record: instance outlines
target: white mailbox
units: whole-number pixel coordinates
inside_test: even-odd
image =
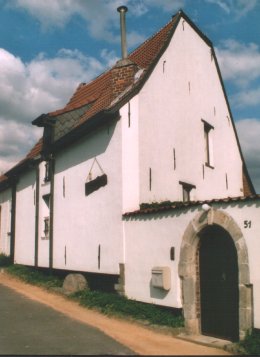
[[[166,290],[170,290],[171,286],[171,272],[169,267],[156,267],[152,268],[152,285],[153,287],[160,288]]]

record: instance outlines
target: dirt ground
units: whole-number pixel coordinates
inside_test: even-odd
[[[38,287],[27,284],[9,275],[5,272],[1,270],[0,277],[0,283],[15,290],[19,293],[29,298],[45,304],[58,311],[74,319],[99,329],[109,336],[137,353],[141,355],[230,355],[230,353],[220,349],[212,348],[200,345],[179,339],[160,331],[157,332],[144,327],[135,322],[131,322],[120,319],[105,316],[95,311],[84,308],[77,303],[72,301],[61,295],[50,292]]]

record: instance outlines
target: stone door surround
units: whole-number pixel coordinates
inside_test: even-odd
[[[178,268],[182,286],[182,299],[185,322],[186,333],[194,335],[200,334],[200,317],[198,313],[196,295],[198,286],[197,281],[197,276],[196,271],[198,259],[196,259],[196,255],[200,238],[199,233],[206,227],[212,225],[218,225],[227,231],[234,242],[237,251],[238,263],[239,297],[239,333],[240,339],[244,338],[247,331],[252,329],[253,324],[252,295],[252,286],[250,283],[248,256],[246,243],[240,228],[230,215],[223,211],[211,208],[208,212],[199,212],[189,224],[185,230],[181,245],[179,265]]]

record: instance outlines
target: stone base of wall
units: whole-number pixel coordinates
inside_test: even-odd
[[[119,295],[124,296],[125,296],[125,265],[122,263],[120,263],[119,266],[119,276],[118,283],[114,285],[115,289]]]

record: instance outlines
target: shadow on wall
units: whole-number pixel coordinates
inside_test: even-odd
[[[169,291],[170,290],[165,290],[160,288],[154,287],[152,284],[152,278],[150,281],[150,297],[153,298],[159,299],[163,299],[168,295]]]
[[[97,157],[102,154],[106,151],[113,136],[116,127],[117,121],[115,120],[108,123],[101,128],[85,136],[78,141],[74,143],[72,150],[71,147],[64,149],[59,155],[60,158],[65,157],[57,162],[55,166],[55,172],[59,173],[71,167],[75,166],[92,158]],[[84,150],[81,149],[84,147]]]

